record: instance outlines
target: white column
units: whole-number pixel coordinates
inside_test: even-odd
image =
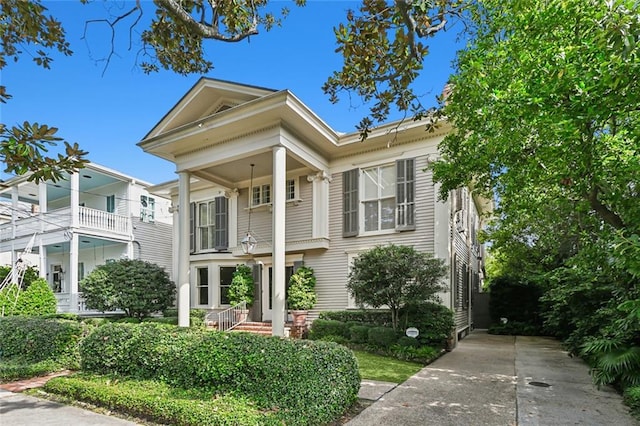
[[[285,239],[286,213],[286,149],[280,145],[273,148],[273,177],[272,188],[273,196],[272,200],[273,214],[273,226],[272,230],[273,234],[272,242],[273,278],[273,310],[272,327],[274,336],[284,336],[285,312]]]
[[[190,308],[189,258],[190,248],[190,176],[189,172],[178,172],[179,177],[178,226],[178,269],[177,273],[178,303],[178,326],[187,328],[190,324],[189,312]]]
[[[19,206],[19,195],[18,186],[13,186],[11,189],[11,197],[12,201],[11,216],[12,230],[11,253],[11,263],[12,267],[16,265],[17,259],[17,255],[15,247],[15,241],[17,233],[17,214]],[[18,272],[16,268],[12,268],[12,283],[18,283]]]
[[[234,189],[226,194],[228,201],[228,246],[231,248],[238,246],[238,226],[237,222],[238,214],[238,197],[239,193],[237,189]]]
[[[329,183],[331,182],[331,178],[328,173],[324,171],[321,171],[313,175],[308,175],[307,180],[312,183],[312,238],[328,238],[329,199]]]
[[[70,309],[71,312],[78,312],[78,264],[79,256],[78,252],[79,246],[79,237],[77,233],[73,231],[70,243],[69,262],[69,268],[68,266],[70,287],[69,291],[71,304]]]
[[[71,173],[70,176],[70,205],[72,220],[72,227],[75,228],[79,225],[79,196],[80,192],[79,173]]]
[[[47,192],[47,184],[44,182],[40,182],[38,186],[39,218],[40,216],[40,233],[44,232],[46,223],[44,219],[48,209]],[[42,243],[42,238],[39,238],[38,248],[39,256],[39,274],[40,278],[46,279],[47,273],[46,255],[44,247]]]

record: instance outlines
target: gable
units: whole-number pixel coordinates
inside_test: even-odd
[[[153,128],[144,138],[154,137],[209,116],[220,113],[237,106],[276,92],[275,90],[202,77],[178,102]]]

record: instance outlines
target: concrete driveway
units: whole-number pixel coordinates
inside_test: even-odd
[[[597,389],[591,382],[587,365],[579,359],[569,357],[557,340],[540,337],[495,336],[477,330],[458,343],[458,347],[387,393],[349,422],[349,426],[394,425],[500,425],[554,426],[563,425],[610,425],[623,426],[640,424],[629,415],[619,394],[609,388]]]

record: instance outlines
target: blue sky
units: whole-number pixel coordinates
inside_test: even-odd
[[[55,55],[50,71],[36,66],[26,53],[16,63],[10,62],[3,70],[0,78],[13,98],[0,109],[0,121],[10,126],[26,121],[43,123],[60,128],[59,135],[87,150],[91,161],[155,184],[176,179],[173,164],[143,152],[136,144],[176,103],[202,75],[181,76],[168,71],[145,75],[136,65],[136,54],[141,46],[135,45],[128,50],[128,23],[116,31],[116,53],[107,68],[97,59],[104,58],[109,46],[105,24],[90,24],[86,40],[82,39],[86,20],[109,17],[108,5],[122,8],[113,10],[113,15],[131,7],[132,2],[117,1],[106,3],[99,1],[83,7],[78,0],[43,1],[52,14],[62,21],[74,54],[70,57]],[[337,104],[331,104],[320,88],[331,73],[341,67],[340,56],[336,54],[333,27],[344,20],[345,10],[358,7],[359,2],[312,0],[302,9],[285,0],[274,2],[277,7],[288,6],[291,10],[282,27],[254,36],[250,40],[232,44],[208,41],[205,48],[208,58],[213,61],[215,68],[205,76],[274,89],[289,89],[337,131],[350,132],[368,110],[356,99],[343,99]],[[459,44],[455,43],[457,28],[429,41],[430,52],[419,81],[425,105],[435,105],[435,100],[452,71],[451,63]],[[149,1],[142,1],[146,18],[151,19],[153,4]],[[9,175],[0,173],[0,178],[7,179]]]

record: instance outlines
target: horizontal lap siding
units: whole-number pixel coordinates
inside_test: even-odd
[[[434,248],[434,213],[435,193],[431,173],[422,171],[427,165],[426,157],[417,157],[416,162],[416,227],[415,231],[397,232],[383,235],[361,236],[346,238],[342,238],[342,173],[334,173],[330,184],[329,207],[330,218],[329,223],[330,249],[325,252],[311,253],[305,254],[305,264],[314,268],[317,280],[318,303],[315,308],[316,314],[320,311],[346,309],[348,302],[348,296],[346,288],[348,277],[348,253],[371,248],[375,246],[392,243],[398,245],[413,245],[417,250],[433,252]]]
[[[139,219],[134,217],[134,239],[138,244],[134,243],[134,258],[138,258],[142,260],[156,264],[164,268],[167,273],[172,277],[172,254],[173,238],[172,225],[158,222],[152,223],[141,222]]]
[[[308,239],[312,237],[312,211],[313,207],[312,186],[305,178],[307,177],[301,176],[298,181],[300,191],[299,195],[301,199],[299,202],[286,202],[286,241],[295,241]],[[258,240],[259,246],[270,246],[272,241],[272,233],[273,213],[269,207],[265,206],[252,209],[251,215],[251,230],[254,237]],[[238,242],[244,237],[248,228],[249,213],[247,209],[248,205],[248,189],[243,189],[240,193],[238,200]]]

